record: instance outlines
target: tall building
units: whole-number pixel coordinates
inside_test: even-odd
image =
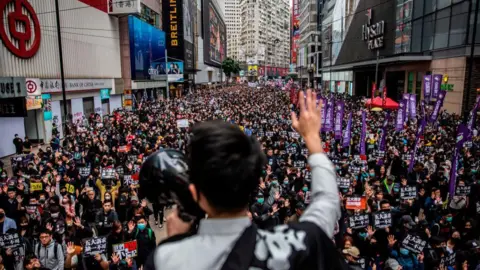
[[[223,10],[225,15],[226,26],[227,30],[227,46],[228,50],[227,52],[227,56],[233,59],[238,60],[239,55],[239,44],[241,27],[240,10],[240,0],[223,0],[221,4],[223,6]]]
[[[321,66],[321,29],[318,23],[321,14],[322,2],[321,0],[302,0],[299,4],[299,32],[300,38],[298,44],[298,57],[297,64],[299,75],[302,79],[302,82],[308,81],[309,86],[313,86],[313,82],[316,81],[320,84],[321,78],[321,74],[320,70]]]
[[[238,60],[250,66],[248,76],[279,76],[285,74],[290,61],[290,6],[288,0],[269,0],[259,1],[239,0],[240,18],[241,25],[238,37]]]

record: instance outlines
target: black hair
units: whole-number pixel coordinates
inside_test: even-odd
[[[219,212],[227,212],[240,211],[247,206],[251,195],[258,187],[263,167],[266,162],[266,158],[262,151],[258,142],[253,137],[249,137],[242,132],[237,126],[220,120],[215,120],[201,123],[193,127],[193,136],[189,148],[188,158],[191,182],[196,186],[197,190],[203,194],[211,205]]]
[[[24,267],[25,266],[31,263],[31,260],[35,259],[39,259],[38,258],[34,253],[29,253],[31,254],[27,254],[25,257],[23,265],[24,263]]]

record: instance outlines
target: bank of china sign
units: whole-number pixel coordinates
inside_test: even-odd
[[[367,23],[362,26],[362,39],[367,42],[368,48],[368,49],[372,50],[382,48],[384,45],[384,37],[385,23],[383,20],[372,24],[372,13],[373,15],[372,9],[368,9],[366,14],[367,16]]]

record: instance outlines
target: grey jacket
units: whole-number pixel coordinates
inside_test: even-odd
[[[40,243],[36,244],[34,250],[35,254],[39,259],[42,266],[43,267],[53,270],[64,270],[64,264],[65,258],[63,250],[62,245],[53,240],[46,246],[44,246]],[[55,245],[57,245],[57,252],[56,257],[54,252],[55,250]]]
[[[247,227],[251,225],[249,217],[232,219],[205,219],[200,221],[199,229],[197,234],[181,240],[160,245],[153,255],[153,262],[147,261],[145,270],[188,270],[192,269],[201,270],[214,270],[221,269],[236,241]],[[332,238],[335,225],[340,216],[340,204],[336,179],[336,175],[333,165],[325,154],[315,154],[309,157],[309,164],[312,169],[312,201],[300,218],[300,222],[308,222],[322,229],[328,237]],[[259,260],[265,261],[270,265],[269,269],[290,269],[289,256],[298,249],[302,249],[308,246],[308,236],[315,237],[308,232],[297,232],[293,235],[286,225],[279,225],[271,231],[257,230],[262,239],[258,239],[253,255]],[[282,245],[271,244],[280,241]]]

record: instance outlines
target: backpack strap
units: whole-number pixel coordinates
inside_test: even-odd
[[[59,244],[55,242],[54,245],[54,257],[56,261],[58,258],[57,259],[58,255],[57,257],[58,246]]]
[[[253,224],[244,230],[244,231],[238,239],[233,247],[221,269],[222,270],[245,270],[249,269],[250,265],[253,260],[257,234],[257,225]]]

